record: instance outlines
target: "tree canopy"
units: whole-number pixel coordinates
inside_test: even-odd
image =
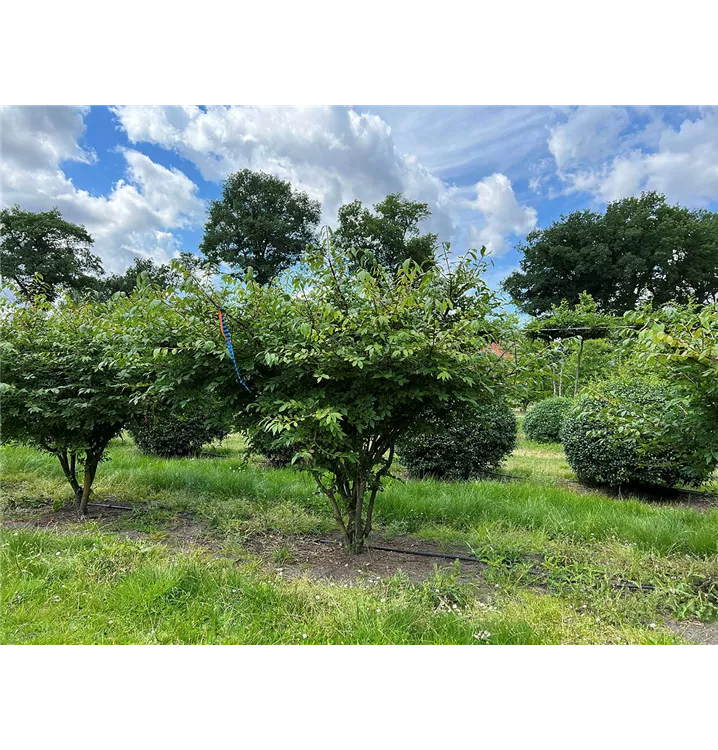
[[[391,468],[396,440],[440,403],[479,403],[500,388],[502,364],[490,348],[494,299],[481,278],[484,263],[471,255],[452,267],[424,269],[408,259],[395,273],[364,258],[357,271],[354,258],[332,245],[329,235],[323,246],[312,251],[288,284],[263,286],[250,278],[241,283],[228,281],[220,301],[231,326],[240,370],[250,386],[247,392],[234,382],[233,390],[244,403],[244,414],[252,423],[277,436],[296,451],[295,460],[303,462],[331,504],[346,546],[357,553],[371,529],[375,498]],[[206,346],[210,376],[232,377],[231,363],[216,361],[218,340]],[[206,292],[195,291],[196,319],[208,319]],[[197,357],[182,350],[177,358],[187,358],[188,368],[201,375]]]
[[[523,254],[519,270],[509,275],[503,285],[524,312],[533,315],[544,313],[565,300],[570,304],[578,303],[581,292],[589,292],[603,310],[621,314],[650,299],[658,306],[673,300],[684,304],[690,297],[703,304],[715,300],[718,293],[718,214],[669,204],[664,196],[655,192],[649,192],[609,203],[604,214],[586,210],[572,212],[546,228],[533,231],[517,247]]]
[[[579,295],[579,302],[571,308],[565,300],[545,314],[533,319],[526,327],[526,336],[530,339],[540,339],[550,342],[562,342],[567,339],[576,339],[579,343],[574,381],[574,397],[578,394],[584,345],[585,341],[605,338],[619,329],[617,327],[621,321],[613,316],[601,312],[590,294],[584,292]]]
[[[81,290],[92,287],[97,278],[103,271],[100,259],[90,251],[93,239],[83,226],[64,221],[58,208],[45,212],[22,211],[16,204],[13,208],[0,210],[0,256],[3,278],[14,280],[24,298],[30,299],[40,295],[50,300],[54,300],[62,289]]]
[[[321,216],[321,204],[303,192],[293,189],[290,183],[265,173],[244,169],[229,176],[222,186],[222,198],[211,202],[200,249],[210,261],[216,264],[225,263],[233,270],[242,272],[251,266],[258,283],[267,283],[296,262],[306,246],[316,240],[316,232]]]
[[[368,250],[380,264],[390,269],[394,269],[408,259],[420,264],[433,260],[438,238],[436,234],[421,234],[418,223],[431,215],[428,204],[407,200],[400,193],[391,194],[374,206],[374,212],[364,207],[358,199],[341,207],[338,213],[339,225],[335,235],[336,246],[346,251],[355,250],[357,261]]]
[[[138,279],[143,278],[146,282],[165,290],[182,282],[182,276],[171,268],[170,264],[156,264],[152,259],[136,257],[123,274],[113,274],[109,277],[98,280],[95,286],[101,299],[107,299],[116,293],[121,292],[127,295],[131,294],[138,285]]]

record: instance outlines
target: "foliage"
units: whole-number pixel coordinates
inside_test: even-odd
[[[473,254],[451,266],[446,255],[446,267],[423,268],[408,260],[394,273],[377,264],[367,271],[368,257],[355,271],[355,259],[333,246],[329,232],[323,246],[308,254],[302,267],[284,284],[261,285],[250,276],[242,284],[229,279],[221,302],[232,327],[239,366],[249,385],[249,393],[234,385],[234,391],[260,427],[300,449],[294,459],[304,463],[331,504],[347,547],[359,553],[371,529],[374,501],[391,467],[396,440],[416,422],[427,408],[448,400],[472,404],[496,391],[504,370],[490,348],[494,299],[481,278],[486,263]],[[207,374],[216,381],[219,372],[229,372],[227,362],[219,367],[209,340]],[[196,320],[206,316],[206,292],[195,293]],[[200,374],[201,364],[194,354],[186,364],[186,375]]]
[[[220,403],[199,404],[194,400],[184,407],[162,408],[150,411],[130,423],[128,429],[138,447],[142,452],[169,458],[198,456],[205,445],[223,438],[229,433],[230,419],[223,412]]]
[[[347,251],[354,250],[358,261],[366,251],[371,253],[377,262],[387,268],[394,269],[408,259],[420,264],[433,261],[437,240],[437,234],[420,234],[419,222],[431,215],[428,204],[406,200],[399,192],[387,196],[382,202],[375,204],[373,213],[362,206],[359,199],[341,207],[338,212],[339,224],[335,237],[337,246]]]
[[[571,309],[565,300],[545,314],[531,321],[526,328],[526,336],[530,339],[539,339],[558,344],[549,345],[549,351],[564,355],[570,350],[562,343],[569,339],[574,339],[578,342],[574,380],[573,397],[577,395],[579,387],[584,347],[586,341],[606,338],[618,330],[618,319],[600,312],[594,299],[588,294],[584,292],[579,295],[579,302]],[[565,359],[562,355],[558,394],[562,395],[562,385]]]
[[[718,303],[701,307],[692,301],[685,305],[667,305],[655,312],[650,306],[627,315],[627,321],[643,325],[636,338],[635,359],[655,368],[668,380],[679,383],[691,394],[692,419],[697,423],[696,432],[702,438],[697,448],[708,466],[718,461],[718,356]]]
[[[11,208],[0,211],[0,255],[3,277],[14,281],[25,299],[30,300],[39,295],[53,301],[62,289],[82,290],[92,286],[95,281],[94,277],[103,272],[100,259],[89,251],[94,241],[84,227],[64,221],[58,209],[44,212],[23,211],[16,205]]]
[[[144,414],[150,399],[170,403],[174,394],[186,397],[187,376],[176,365],[159,372],[155,355],[162,352],[161,346],[178,339],[180,331],[192,322],[180,311],[171,311],[155,294],[155,290],[148,288],[128,296],[119,295],[106,302],[62,299],[53,304],[37,300],[31,305],[0,299],[0,334],[2,350],[2,379],[3,439],[29,443],[55,455],[75,493],[81,512],[85,513],[97,469],[108,443],[133,418]],[[83,466],[83,483],[80,487],[77,472],[79,462]]]
[[[269,174],[244,169],[229,176],[222,185],[222,198],[211,202],[200,250],[215,264],[226,263],[233,269],[242,271],[251,266],[258,283],[267,283],[295,263],[308,244],[315,240],[315,233],[321,217],[321,205],[303,192],[294,190],[289,182],[283,181]]]
[[[262,429],[255,429],[250,432],[249,445],[252,450],[265,458],[272,466],[280,468],[290,466],[296,451],[295,447],[286,443],[282,435],[275,435]]]
[[[703,437],[697,433],[689,396],[679,398],[675,391],[656,380],[635,376],[629,380],[610,381],[595,387],[581,395],[564,422],[561,437],[569,464],[582,481],[616,487],[628,484],[672,487],[678,484],[699,485],[709,477],[718,462],[718,457],[709,463],[704,461],[700,449]]]
[[[691,302],[683,306],[668,304],[655,313],[649,306],[626,316],[629,322],[642,325],[637,338],[637,355],[648,359],[662,370],[667,377],[681,381],[692,392],[714,420],[718,418],[718,302],[703,307]]]
[[[583,291],[590,293],[603,310],[622,314],[650,297],[658,306],[670,301],[686,302],[691,295],[700,303],[715,300],[718,289],[718,215],[704,210],[692,210],[667,203],[665,196],[651,191],[638,196],[608,203],[605,215],[586,210],[571,212],[545,229],[532,231],[517,249],[523,253],[520,268],[505,279],[504,286],[524,312],[534,315],[546,312],[564,300],[571,304],[577,303]]]
[[[568,303],[564,300],[547,312],[531,321],[526,327],[526,334],[530,339],[561,340],[569,338],[580,338],[587,340],[604,338],[620,323],[615,317],[600,312],[597,304],[590,294],[584,292],[579,295],[579,301],[571,308]]]
[[[523,424],[523,431],[529,439],[538,442],[544,443],[559,442],[561,429],[565,418],[574,403],[571,399],[563,397],[558,397],[543,400],[537,403],[526,413]]]
[[[516,416],[508,406],[500,401],[482,405],[474,409],[446,410],[432,413],[423,425],[404,436],[398,444],[398,451],[402,462],[413,478],[431,477],[448,480],[466,480],[482,476],[499,466],[515,447],[517,434]]]
[[[167,289],[177,285],[182,282],[182,276],[168,264],[155,264],[152,259],[135,257],[132,263],[123,274],[114,274],[106,278],[100,279],[95,283],[95,287],[101,299],[108,299],[114,294],[120,292],[129,295],[135,290],[140,280],[162,289]]]

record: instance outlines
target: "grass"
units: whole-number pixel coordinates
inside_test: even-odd
[[[104,524],[79,520],[58,530],[2,529],[2,643],[674,643],[682,641],[668,626],[676,619],[718,620],[718,511],[652,504],[635,499],[617,499],[575,487],[560,446],[533,444],[523,439],[504,470],[521,480],[445,483],[426,480],[392,484],[378,499],[377,521],[383,536],[410,535],[447,547],[463,546],[487,565],[484,574],[469,580],[458,569],[418,584],[401,575],[372,586],[344,586],[304,579],[288,582],[271,569],[295,562],[291,540],[297,535],[329,533],[334,527],[330,512],[308,476],[298,471],[265,468],[245,455],[241,439],[233,437],[211,457],[171,461],[140,455],[129,440],[112,442],[109,460],[101,465],[96,488],[98,499],[131,502],[136,510]],[[4,446],[1,453],[4,520],[31,519],[72,500],[56,459],[24,446]],[[172,529],[181,521],[199,526],[208,544],[178,551],[171,543]],[[245,553],[244,542],[272,531],[284,540],[263,562]]]
[[[171,554],[159,546],[102,534],[59,535],[46,531],[18,531],[3,535],[3,643],[71,644],[76,643],[213,643],[278,644],[282,643],[463,644],[528,644],[574,642],[677,643],[681,640],[663,628],[655,630],[626,623],[600,625],[593,613],[571,605],[554,596],[524,590],[516,594],[498,591],[492,598],[479,599],[471,585],[458,582],[456,574],[439,574],[422,585],[412,585],[398,576],[373,588],[320,585],[304,580],[291,583],[261,571],[255,563],[238,567],[229,561],[209,558],[200,552]]]

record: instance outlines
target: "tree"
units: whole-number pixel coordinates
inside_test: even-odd
[[[359,261],[363,253],[370,251],[379,263],[389,269],[394,269],[403,263],[406,259],[410,259],[420,265],[433,260],[438,236],[434,234],[420,234],[419,222],[431,215],[428,204],[406,200],[399,192],[388,196],[381,202],[374,205],[374,213],[363,207],[360,201],[356,200],[341,207],[338,212],[339,226],[335,234],[336,246],[347,251],[352,250],[357,251],[355,256]]]
[[[229,176],[222,186],[222,198],[211,202],[200,249],[211,262],[218,264],[224,262],[234,270],[242,271],[251,266],[258,283],[267,283],[295,263],[308,244],[316,240],[316,230],[321,217],[321,205],[305,193],[293,189],[290,183],[265,173],[245,169]]]
[[[587,210],[573,212],[546,228],[532,231],[517,248],[524,254],[519,268],[504,281],[504,286],[524,312],[534,315],[546,312],[563,301],[576,305],[582,292],[587,291],[605,311],[621,314],[650,299],[658,306],[670,301],[686,302],[691,296],[701,304],[715,300],[718,293],[718,214],[668,204],[665,196],[649,191],[638,198],[632,197],[609,203],[604,215]]]
[[[571,310],[565,300],[545,315],[530,322],[526,329],[527,336],[532,339],[541,339],[551,342],[558,342],[561,346],[566,339],[575,339],[578,343],[574,381],[573,397],[577,396],[580,378],[584,341],[606,338],[613,329],[617,330],[618,320],[612,316],[601,313],[592,297],[584,292],[579,295],[579,301]],[[558,396],[562,395],[560,386]]]
[[[129,297],[121,296],[102,304],[87,298],[79,300],[61,299],[54,304],[37,300],[30,305],[0,297],[0,341],[2,361],[1,383],[3,440],[16,440],[33,445],[56,456],[73,491],[79,510],[85,514],[98,467],[109,441],[119,433],[130,419],[145,412],[150,398],[167,399],[181,388],[181,373],[174,371],[172,379],[158,377],[153,353],[159,354],[161,344],[177,340],[185,323],[181,312],[168,308],[150,288]]]
[[[0,211],[0,258],[3,277],[15,281],[23,297],[28,300],[40,295],[52,301],[62,289],[82,290],[91,287],[95,281],[95,277],[103,272],[100,259],[89,251],[94,241],[84,227],[64,221],[58,209],[39,213],[22,210],[16,205],[11,208]]]
[[[121,292],[127,295],[131,294],[137,286],[140,279],[161,289],[167,289],[182,282],[182,276],[172,269],[169,264],[155,264],[153,260],[135,257],[132,263],[123,274],[114,274],[98,281],[95,285],[101,299],[108,299],[114,294]]]
[[[485,264],[472,254],[452,267],[423,269],[409,259],[394,273],[363,258],[357,272],[353,258],[333,245],[329,234],[322,247],[312,250],[286,284],[263,286],[249,277],[242,284],[228,278],[220,302],[231,326],[240,371],[248,384],[248,391],[235,382],[233,390],[243,402],[243,415],[296,450],[294,461],[302,461],[330,502],[346,548],[359,554],[372,528],[372,516],[376,498],[391,470],[396,440],[441,402],[474,405],[492,398],[503,379],[501,361],[490,349],[492,327],[488,319],[496,302],[481,278]],[[208,378],[232,375],[231,364],[215,359],[224,342],[209,332],[197,338],[214,336],[215,348],[207,342]],[[208,320],[207,294],[194,286],[194,320]],[[200,374],[201,365],[196,355],[184,350],[177,356],[187,362],[187,373]]]

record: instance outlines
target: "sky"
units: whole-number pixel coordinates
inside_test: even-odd
[[[0,113],[0,156],[2,172],[0,204],[36,211],[58,207],[67,220],[84,225],[95,239],[95,249],[108,273],[121,272],[138,256],[164,263],[183,250],[198,252],[208,202],[221,196],[221,180],[244,167],[273,173],[322,202],[324,224],[335,225],[338,207],[357,198],[371,206],[393,191],[429,204],[432,214],[423,227],[449,242],[456,253],[485,244],[493,261],[487,279],[495,289],[522,259],[515,246],[534,228],[544,228],[564,214],[577,209],[601,210],[607,202],[653,189],[666,194],[671,202],[718,211],[718,107],[480,107],[368,107],[138,106],[40,107],[3,107]]]

